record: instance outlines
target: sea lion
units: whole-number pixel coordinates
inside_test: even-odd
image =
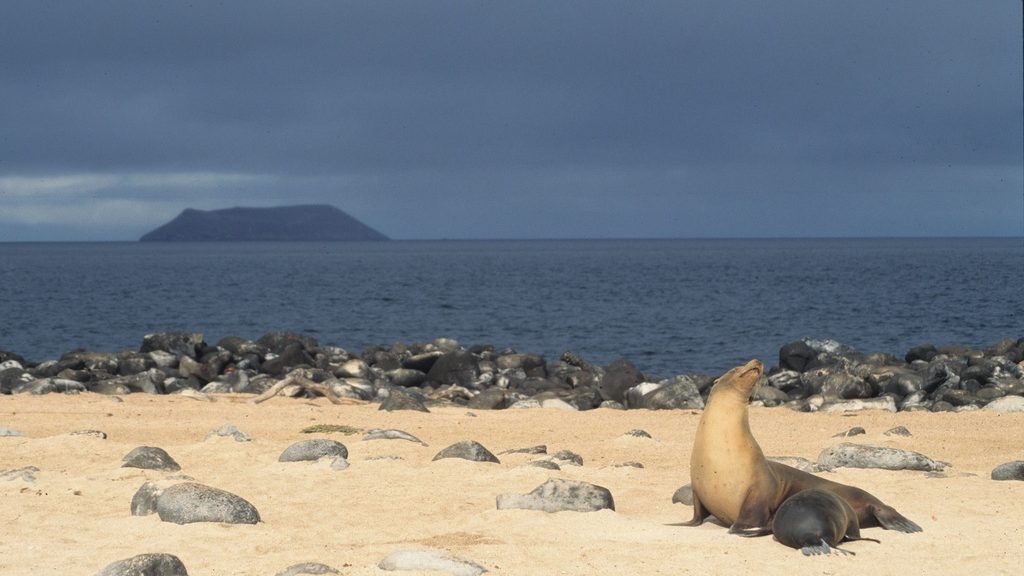
[[[711,514],[730,527],[730,532],[746,536],[759,536],[771,533],[770,521],[777,508],[789,497],[804,490],[815,489],[826,490],[845,500],[854,511],[860,528],[879,526],[904,532],[919,532],[920,527],[864,490],[830,481],[779,463],[768,461],[750,431],[748,416],[749,397],[763,373],[763,365],[756,359],[731,370],[715,381],[698,426],[691,456],[691,482],[693,490],[693,519],[680,525],[698,526]]]
[[[836,547],[840,542],[862,540],[879,541],[874,539],[861,537],[856,513],[845,500],[828,491],[819,489],[813,489],[800,492],[786,499],[778,508],[771,520],[771,529],[775,539],[786,546],[800,549],[804,555],[829,554],[834,550],[843,554],[852,554],[856,553]]]

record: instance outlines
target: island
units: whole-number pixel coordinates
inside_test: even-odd
[[[146,242],[231,241],[375,241],[388,240],[387,236],[370,227],[338,208],[330,205],[293,205],[276,207],[237,207],[215,210],[184,209],[177,217],[142,236],[139,241]]]

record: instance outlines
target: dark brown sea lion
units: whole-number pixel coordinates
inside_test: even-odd
[[[781,504],[771,520],[771,529],[775,539],[784,545],[801,550],[804,555],[830,554],[833,550],[844,554],[855,554],[854,552],[837,548],[838,544],[845,541],[868,540],[878,542],[878,540],[861,537],[856,513],[845,500],[826,490],[813,489],[800,492],[788,498]]]
[[[694,517],[681,525],[698,526],[711,514],[730,527],[730,532],[746,536],[759,536],[771,533],[770,521],[774,513],[787,498],[801,491],[812,489],[826,490],[845,500],[856,514],[860,528],[879,526],[904,532],[919,532],[920,527],[864,490],[830,481],[779,463],[768,461],[750,431],[748,416],[748,404],[751,393],[764,372],[761,362],[752,360],[743,366],[732,369],[715,382],[698,426],[691,456],[691,477]]]

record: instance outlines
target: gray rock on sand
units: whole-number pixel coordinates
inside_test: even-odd
[[[251,441],[251,437],[247,434],[238,429],[234,424],[225,424],[217,429],[209,431],[203,440],[208,440],[214,437],[233,437],[238,442],[247,442]]]
[[[888,436],[892,436],[894,435],[899,436],[903,436],[907,437],[912,436],[911,432],[904,426],[898,426],[885,431],[884,435]]]
[[[99,572],[94,576],[188,576],[187,570],[179,558],[172,554],[143,554],[112,563]]]
[[[158,447],[141,446],[134,449],[123,457],[122,467],[128,467],[157,470],[170,471],[177,471],[181,469],[180,465],[164,450]]]
[[[334,568],[324,564],[311,562],[292,565],[283,571],[276,574],[276,576],[290,576],[311,575],[334,574],[340,574],[341,572]]]
[[[167,487],[156,499],[156,511],[162,521],[183,524],[199,522],[212,522],[238,524],[255,524],[261,521],[259,513],[253,505],[243,498],[228,492],[193,482],[184,482]]]
[[[680,503],[691,506],[693,505],[693,501],[692,484],[686,484],[675,491],[672,497],[672,503]]]
[[[578,466],[583,466],[583,458],[578,454],[569,450],[561,450],[553,455],[551,458],[557,461]]]
[[[280,462],[315,461],[325,457],[340,457],[344,459],[348,457],[348,450],[344,445],[337,441],[326,439],[314,439],[297,442],[291,445],[283,451],[278,460]]]
[[[427,446],[428,445],[416,437],[404,431],[395,429],[381,429],[375,428],[368,431],[363,437],[363,441],[383,439],[398,439],[405,440]]]
[[[478,442],[470,440],[466,440],[452,445],[440,451],[433,459],[433,461],[448,458],[459,458],[472,461],[500,463],[499,459],[492,453]]]
[[[499,453],[500,455],[511,454],[529,454],[533,455],[540,454],[547,454],[547,445],[538,445],[524,448],[509,449]]]
[[[104,432],[99,430],[85,429],[73,431],[68,434],[71,436],[81,436],[92,437],[100,439],[107,439],[108,435]]]
[[[625,433],[625,435],[640,438],[653,438],[650,434],[644,430],[640,429],[633,429]]]
[[[32,466],[27,466],[22,468],[0,471],[0,481],[11,481],[20,479],[30,483],[36,481],[36,474],[40,471],[38,467]]]
[[[388,571],[419,571],[446,572],[454,576],[478,576],[488,570],[474,562],[456,557],[439,550],[397,550],[386,557],[377,565],[380,569]]]
[[[864,445],[849,443],[842,443],[822,451],[817,460],[818,467],[823,470],[830,470],[840,467],[865,468],[873,468],[893,470],[943,471],[949,464],[935,461],[922,454],[912,451],[893,448]]]
[[[561,467],[556,463],[552,461],[548,460],[538,460],[536,461],[531,461],[524,465],[530,466],[552,470],[561,470]]]
[[[832,437],[850,437],[858,435],[862,435],[866,433],[866,430],[862,427],[853,427],[848,430],[834,435]]]
[[[991,471],[991,479],[1000,481],[1013,480],[1024,481],[1024,461],[1017,460],[1005,463],[998,466]]]
[[[1024,412],[1024,396],[1007,395],[993,400],[984,406],[984,410],[997,412],[998,413]]]
[[[131,515],[136,516],[144,516],[156,513],[156,506],[157,500],[166,488],[179,483],[193,480],[193,478],[185,475],[178,475],[176,476],[155,480],[145,482],[134,494],[130,505]]]
[[[0,427],[0,437],[7,436],[23,436],[23,434],[19,431],[9,428]]]
[[[508,493],[497,496],[496,501],[497,509],[523,509],[550,512],[569,511],[588,512],[606,509],[615,510],[613,498],[608,488],[584,482],[552,478],[529,493],[525,494]]]

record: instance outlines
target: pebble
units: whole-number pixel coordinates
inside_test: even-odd
[[[363,439],[364,441],[382,439],[398,439],[405,440],[427,446],[427,444],[416,437],[404,431],[395,429],[380,429],[377,428],[368,430]]]
[[[1004,396],[991,401],[985,405],[983,409],[989,411],[1001,413],[1024,412],[1024,397],[1020,396]]]
[[[908,437],[913,435],[911,433],[906,427],[902,426],[897,426],[886,431],[883,435],[889,436],[894,436],[892,435]]]
[[[215,437],[233,437],[238,442],[248,442],[253,439],[247,434],[238,429],[235,425],[229,423],[207,433],[204,440],[208,440]]]
[[[311,575],[334,574],[340,574],[341,572],[334,568],[324,564],[312,562],[298,564],[292,565],[283,571],[276,574],[275,576],[290,576]]]
[[[0,437],[7,436],[24,436],[21,432],[10,428],[6,428],[0,427]]]
[[[11,481],[20,479],[29,482],[35,482],[36,478],[36,474],[40,471],[36,466],[27,466],[22,468],[3,471],[0,471],[0,481]]]
[[[499,453],[500,455],[521,453],[522,454],[530,454],[534,455],[539,454],[547,454],[547,445],[538,445],[532,447],[512,449],[506,450]]]
[[[650,434],[644,430],[640,429],[634,429],[627,432],[626,431],[626,435],[641,438],[653,438]]]
[[[866,434],[866,430],[862,427],[853,427],[846,431],[833,435],[833,437],[849,437]]]

